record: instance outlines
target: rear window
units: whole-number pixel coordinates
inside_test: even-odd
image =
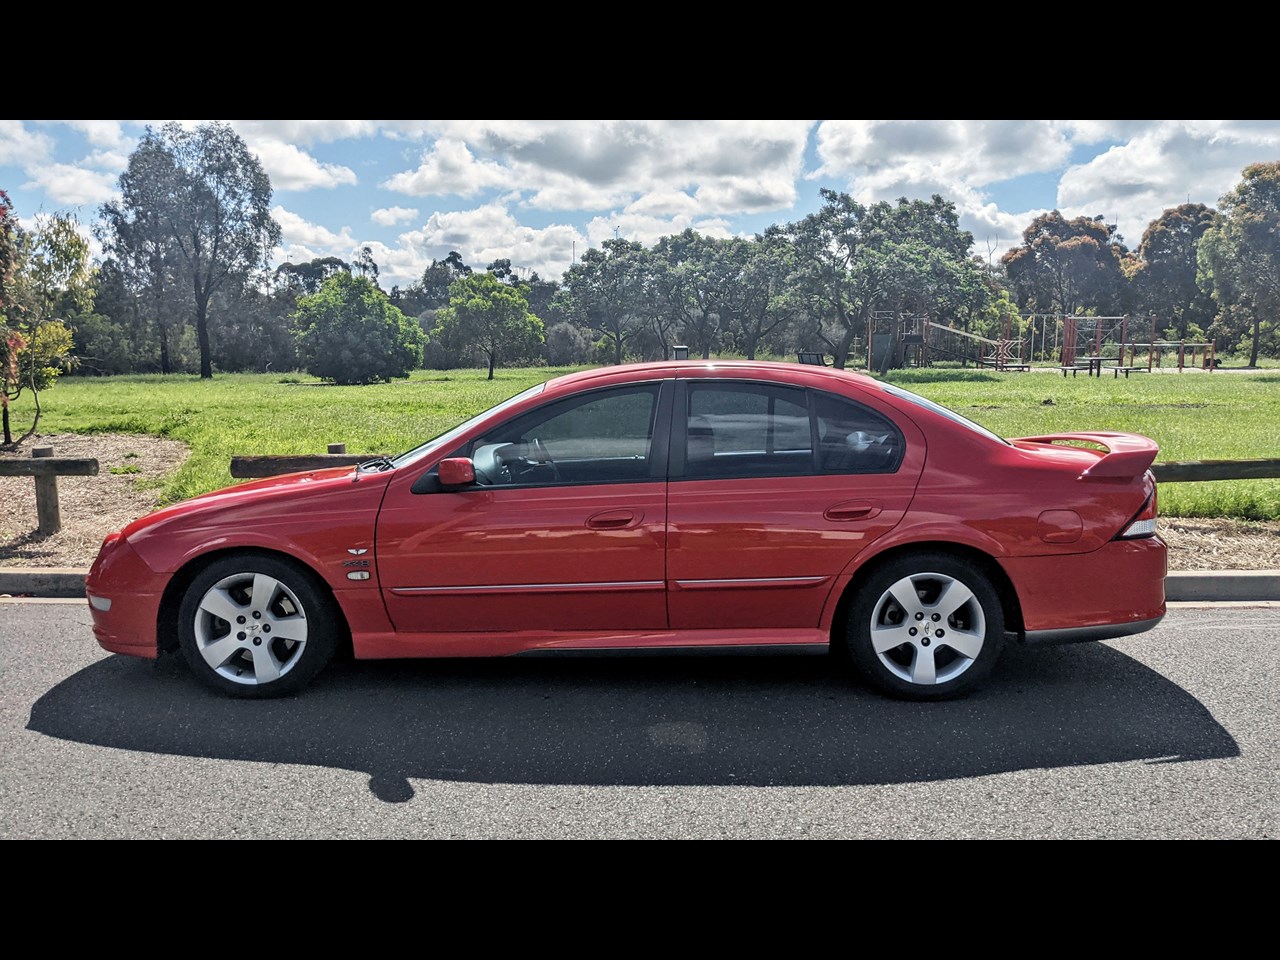
[[[931,411],[978,434],[1009,446],[1008,441],[984,427],[933,401],[891,384],[881,383],[885,392]]]

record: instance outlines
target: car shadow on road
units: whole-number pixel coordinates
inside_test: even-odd
[[[1165,762],[1235,757],[1241,751],[1233,738],[1192,695],[1136,660],[1103,644],[1037,650],[1009,649],[987,687],[964,700],[929,704],[904,703],[878,696],[828,659],[785,657],[364,662],[334,664],[298,698],[263,701],[231,700],[203,689],[175,656],[154,663],[113,655],[77,673],[44,694],[32,707],[28,729],[66,740],[145,752],[339,768],[368,773],[371,792],[387,803],[412,798],[414,778],[479,782],[608,785],[860,785],[934,781],[1019,770],[1139,760]]]

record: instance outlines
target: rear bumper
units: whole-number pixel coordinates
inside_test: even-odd
[[[1026,641],[1038,643],[1060,643],[1075,640],[1098,640],[1138,633],[1153,628],[1166,613],[1164,586],[1167,569],[1167,549],[1158,536],[1136,540],[1112,541],[1092,553],[1083,554],[1002,559],[1001,563],[1018,593]]]
[[[1023,635],[1022,641],[1030,645],[1049,645],[1104,640],[1133,635],[1150,630],[1160,623],[1163,618],[1157,617],[1149,620],[1120,624],[1069,629],[1057,629],[1029,631]]]

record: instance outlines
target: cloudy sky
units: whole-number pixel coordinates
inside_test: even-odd
[[[372,247],[384,287],[411,282],[432,262],[455,250],[475,269],[505,257],[517,267],[557,281],[576,255],[614,236],[647,243],[689,227],[710,236],[752,235],[773,223],[797,220],[818,208],[821,187],[844,191],[863,201],[941,195],[955,204],[979,256],[999,258],[1037,214],[1055,207],[1067,215],[1104,216],[1135,249],[1147,224],[1166,208],[1190,201],[1214,206],[1250,162],[1280,160],[1280,120],[817,120],[697,121],[689,120],[517,121],[229,120],[261,160],[274,185],[273,208],[284,235],[276,262],[334,255],[349,259],[363,244]],[[75,210],[86,224],[96,219],[98,205],[114,196],[120,171],[149,121],[105,120],[70,121],[0,120],[0,187],[9,193],[20,219],[55,210]]]

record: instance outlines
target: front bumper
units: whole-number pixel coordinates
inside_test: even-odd
[[[99,645],[110,652],[153,659],[158,656],[157,630],[158,614],[167,577],[151,570],[124,539],[108,540],[104,544],[86,579],[86,593],[93,622],[93,633]]]

